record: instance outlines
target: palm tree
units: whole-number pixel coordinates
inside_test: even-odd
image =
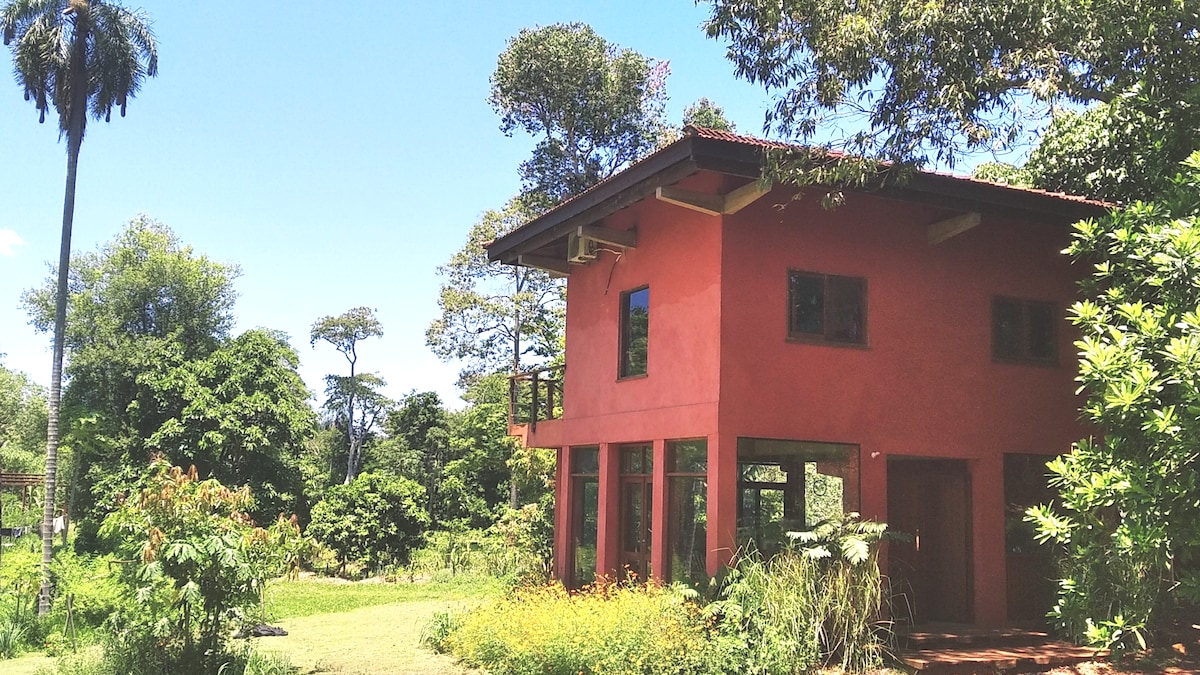
[[[12,48],[16,78],[24,90],[25,99],[33,101],[39,113],[41,123],[52,106],[59,116],[60,137],[67,140],[67,169],[57,286],[47,446],[45,500],[42,529],[42,581],[39,596],[39,615],[49,612],[49,567],[52,557],[54,510],[69,263],[78,161],[88,116],[108,121],[115,106],[124,116],[127,102],[138,90],[144,78],[157,74],[157,48],[147,15],[102,0],[9,0],[0,10],[0,31],[5,45]]]

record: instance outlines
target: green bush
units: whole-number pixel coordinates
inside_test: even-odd
[[[251,503],[248,487],[232,491],[214,480],[199,481],[194,469],[186,472],[157,459],[141,479],[142,488],[105,519],[100,533],[113,542],[122,562],[120,574],[127,596],[107,621],[105,660],[116,672],[133,674],[169,672],[210,675],[230,660],[228,640],[232,628],[260,598],[258,592],[267,571],[251,562],[268,557],[256,551],[272,544],[271,532],[255,527],[244,509]]]
[[[838,666],[845,671],[862,672],[881,666],[890,642],[890,632],[880,620],[883,600],[882,578],[878,566],[879,544],[887,532],[884,524],[858,520],[858,514],[824,521],[811,531],[787,533],[793,543],[783,552],[767,560],[755,552],[745,552],[726,577],[722,593],[724,599],[712,604],[709,610],[723,618],[719,625],[723,634],[738,641],[744,648],[745,665],[742,673],[780,675],[807,672],[817,666]]]
[[[425,501],[424,488],[410,479],[381,474],[363,473],[348,485],[333,486],[327,490],[325,497],[313,507],[307,533],[336,553],[344,571],[346,563],[359,563],[374,571],[393,564],[407,564],[412,551],[422,543],[424,530],[429,525],[429,515],[422,505]]]
[[[722,643],[713,640],[704,611],[677,591],[652,583],[641,585],[600,583],[574,595],[557,585],[517,589],[503,600],[471,610],[458,617],[438,616],[426,631],[426,643],[451,653],[468,665],[484,669],[494,675],[530,675],[587,673],[594,675],[638,673],[657,674],[725,672],[727,661],[715,652]]]

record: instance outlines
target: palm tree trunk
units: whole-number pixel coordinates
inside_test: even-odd
[[[78,163],[86,119],[87,81],[86,54],[87,12],[77,12],[72,51],[72,99],[67,131],[68,151],[67,169],[57,281],[52,370],[48,416],[45,488],[45,498],[41,531],[42,545],[41,583],[39,593],[38,615],[43,617],[50,612],[50,567],[53,555],[53,547],[58,447],[64,353],[69,267]]]

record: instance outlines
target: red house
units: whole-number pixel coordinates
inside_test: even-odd
[[[834,513],[856,511],[914,536],[910,544],[891,544],[886,565],[895,592],[903,598],[896,613],[916,622],[951,621],[994,625],[1040,618],[1049,604],[1046,573],[1019,515],[1045,495],[1044,462],[1079,438],[1072,330],[1064,318],[1082,271],[1062,255],[1072,222],[1102,213],[1106,205],[1080,198],[921,171],[901,186],[846,193],[843,206],[823,210],[816,187],[796,202],[794,187],[759,187],[764,154],[774,142],[689,126],[683,138],[490,245],[489,257],[503,263],[538,267],[568,276],[565,369],[530,373],[514,379],[513,431],[529,446],[558,449],[555,574],[574,585],[624,568],[670,580],[705,580],[748,541],[769,552],[787,530],[803,529]]]

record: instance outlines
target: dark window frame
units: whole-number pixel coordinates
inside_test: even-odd
[[[865,277],[831,274],[791,268],[788,270],[787,293],[787,341],[857,348],[868,348],[868,282]],[[858,337],[852,340],[835,338],[834,331],[837,324],[833,317],[837,310],[837,303],[833,301],[833,287],[835,283],[852,282],[858,286],[859,298],[859,318],[861,324],[858,328]],[[822,301],[821,333],[798,330],[796,326],[796,281],[803,278],[820,280],[821,285]]]
[[[578,587],[584,583],[589,583],[594,580],[595,569],[590,569],[591,575],[581,579],[578,555],[583,533],[583,525],[586,515],[583,511],[586,494],[586,485],[590,483],[596,485],[598,493],[600,467],[599,462],[599,445],[585,445],[568,447],[569,476],[572,483],[573,494],[570,506],[570,559],[568,571],[570,575],[569,586]],[[580,466],[583,453],[595,453],[596,466],[594,471]],[[588,542],[593,549],[593,557],[598,546],[598,536],[597,540]],[[595,517],[599,518],[598,507]]]
[[[706,569],[702,579],[674,579],[673,558],[679,542],[678,519],[676,510],[679,496],[678,490],[690,481],[700,480],[704,485],[705,515],[705,534],[703,548],[705,559],[707,555],[707,507],[709,498],[708,489],[708,470],[707,449],[708,445],[706,436],[695,438],[673,439],[665,441],[667,501],[667,528],[666,551],[667,562],[664,580],[668,582],[676,581],[691,583],[708,580]],[[688,470],[680,470],[678,456],[680,446],[701,442],[705,448],[704,471]]]
[[[618,380],[646,377],[648,373],[649,299],[649,285],[644,285],[624,291],[620,295],[620,312],[618,366]],[[635,369],[631,357],[634,339],[631,333],[632,324],[631,299],[634,295],[646,291],[646,355],[639,370]]]
[[[1050,301],[1004,296],[993,296],[991,306],[991,349],[993,361],[998,363],[1055,366],[1059,365],[1058,342],[1059,333],[1058,320],[1058,305]],[[1016,309],[1016,326],[1009,331],[1016,334],[1017,340],[1014,350],[1006,346],[1000,323],[1001,306],[1006,304]],[[1047,333],[1045,343],[1041,347],[1049,351],[1048,355],[1038,355],[1039,348],[1035,344],[1034,328],[1031,319],[1034,310],[1045,312],[1049,318],[1046,324]]]

